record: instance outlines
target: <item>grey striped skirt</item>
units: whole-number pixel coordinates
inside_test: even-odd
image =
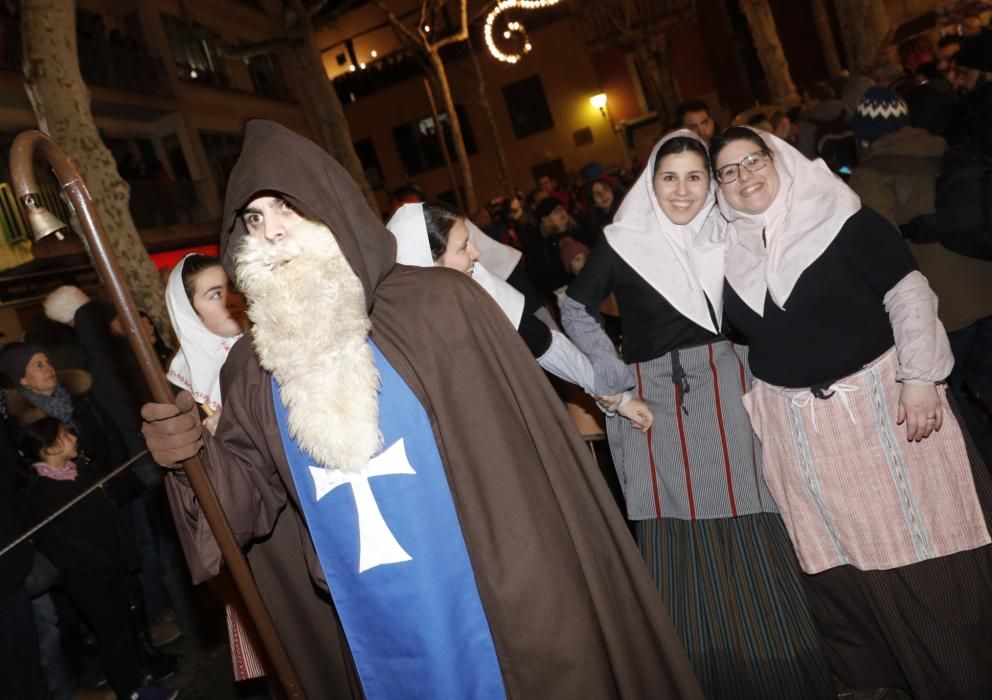
[[[732,517],[762,512],[778,512],[762,476],[761,450],[740,397],[752,384],[747,368],[747,348],[721,340],[707,344],[680,349],[652,360],[633,365],[637,381],[635,393],[648,404],[654,416],[654,425],[646,435],[633,427],[627,419],[616,415],[606,421],[612,457],[625,498],[629,520],[664,517],[699,519]]]
[[[638,543],[708,698],[815,700],[835,697],[834,687],[800,581],[799,568],[788,536],[761,475],[761,452],[740,398],[752,379],[747,371],[746,349],[722,340],[706,345],[684,349],[636,366],[638,395],[648,403],[656,419],[651,431],[644,436],[620,416],[608,419],[610,445]]]

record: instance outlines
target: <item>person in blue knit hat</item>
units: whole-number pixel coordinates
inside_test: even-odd
[[[935,213],[935,187],[946,145],[944,138],[911,126],[907,103],[892,90],[882,87],[874,87],[866,92],[853,121],[853,129],[865,152],[849,183],[866,206],[876,210],[897,227],[903,227],[917,217]],[[968,429],[987,464],[992,464],[992,451],[986,429],[962,394],[965,383],[988,407],[992,405],[992,262],[958,254],[937,243],[918,243],[907,240],[922,272],[939,298],[938,315],[947,331],[955,361],[949,384]]]
[[[873,86],[866,91],[856,111],[852,121],[852,130],[859,141],[871,143],[883,135],[891,133],[909,125],[909,111],[906,101],[892,89],[882,86]]]

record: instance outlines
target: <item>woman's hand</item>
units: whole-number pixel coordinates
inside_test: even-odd
[[[934,431],[940,431],[943,420],[943,411],[938,391],[934,385],[919,385],[903,384],[899,399],[897,423],[901,425],[905,420],[907,427],[907,440],[912,441],[919,441],[926,438]]]
[[[617,411],[629,420],[634,427],[646,433],[651,427],[653,423],[653,415],[648,406],[643,400],[637,399],[632,399]]]
[[[596,396],[595,399],[602,409],[607,412],[612,413],[616,412],[623,397],[623,393],[619,393],[612,395],[604,395]]]

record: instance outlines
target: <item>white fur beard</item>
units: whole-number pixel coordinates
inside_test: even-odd
[[[263,368],[274,375],[287,408],[289,433],[318,466],[359,473],[383,446],[378,420],[379,375],[367,340],[370,324],[366,311],[362,284],[345,258],[329,228],[321,224],[305,220],[276,243],[245,237],[235,256],[239,287],[248,300],[248,315],[254,323],[254,345]]]

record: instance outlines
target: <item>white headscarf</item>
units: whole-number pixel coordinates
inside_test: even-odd
[[[756,216],[731,208],[722,192],[718,193],[719,207],[728,221],[725,272],[727,279],[737,294],[759,316],[763,315],[766,291],[782,310],[801,274],[824,253],[849,218],[861,208],[860,198],[819,159],[811,161],[786,142],[771,134],[754,130],[769,148],[780,180],[779,192],[766,211]]]
[[[522,257],[522,253],[516,249],[496,241],[480,229],[467,218],[465,222],[469,230],[470,240],[480,254],[480,263],[485,266],[487,270],[500,279],[505,280],[509,277]]]
[[[180,344],[179,349],[171,363],[166,377],[174,384],[191,392],[196,402],[208,405],[214,411],[221,409],[220,372],[230,350],[242,334],[228,338],[218,336],[207,329],[193,308],[185,291],[182,279],[182,269],[190,255],[186,255],[171,271],[166,289],[166,302],[172,325]]]
[[[419,267],[434,267],[422,203],[409,203],[400,207],[385,225],[397,239],[397,263]],[[523,313],[525,301],[523,295],[483,265],[481,260],[474,265],[472,277],[496,302],[517,329]],[[465,218],[470,232],[474,226]],[[481,236],[489,238],[480,231]]]
[[[662,145],[676,137],[687,137],[703,143],[693,131],[682,129],[668,134],[656,144],[643,171],[620,205],[613,223],[604,228],[610,247],[679,312],[701,327],[719,333],[707,307],[707,297],[719,322],[722,317],[724,236],[726,224],[717,208],[713,184],[699,213],[687,225],[678,225],[672,222],[661,208],[654,190],[654,171],[658,152]]]

